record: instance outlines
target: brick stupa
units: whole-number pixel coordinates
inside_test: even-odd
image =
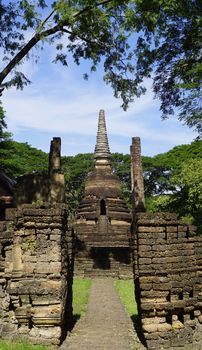
[[[103,276],[128,277],[132,275],[131,259],[130,252],[129,243],[131,219],[131,215],[123,199],[120,187],[120,179],[113,173],[111,165],[111,155],[108,142],[104,111],[100,110],[99,117],[97,139],[94,156],[95,160],[95,168],[86,180],[84,196],[79,206],[78,210],[76,226],[76,235],[77,241],[76,245],[77,251],[75,257],[75,274],[85,276]]]

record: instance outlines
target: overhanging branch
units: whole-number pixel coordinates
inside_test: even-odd
[[[12,70],[27,54],[40,40],[44,38],[54,34],[60,31],[65,31],[71,34],[68,30],[63,27],[70,25],[69,24],[66,20],[64,20],[59,23],[51,28],[48,29],[40,32],[37,32],[28,42],[15,56],[0,73],[0,88],[4,88],[3,82],[8,75]],[[83,9],[72,16],[75,18],[93,9],[93,8],[101,6],[106,4],[112,2],[112,0],[104,0],[102,1],[97,2],[92,6],[88,6]],[[53,14],[55,12],[55,8],[46,18],[42,23],[41,26],[42,28],[44,25]],[[84,37],[78,36],[79,37],[83,40],[87,42],[89,41]],[[98,42],[97,44],[101,46]],[[4,90],[1,90],[1,94],[2,92]]]

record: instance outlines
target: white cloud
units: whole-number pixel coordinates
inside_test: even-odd
[[[111,149],[121,152],[125,152],[125,148],[132,136],[140,136],[143,142],[148,145],[149,149],[147,153],[154,153],[153,149],[168,149],[175,145],[190,142],[196,135],[188,129],[181,126],[176,120],[171,119],[162,123],[158,109],[158,101],[153,100],[153,95],[151,90],[149,81],[146,82],[148,86],[148,92],[140,98],[135,100],[126,113],[120,107],[121,101],[114,98],[112,90],[104,85],[99,75],[94,75],[89,82],[82,81],[82,68],[78,68],[81,77],[78,80],[78,71],[54,65],[50,65],[42,59],[42,68],[35,66],[32,61],[27,61],[24,66],[24,72],[31,72],[33,84],[25,89],[23,92],[12,89],[4,93],[3,99],[4,107],[7,113],[7,122],[10,131],[14,133],[14,136],[27,133],[27,142],[40,132],[41,133],[51,134],[54,136],[61,135],[63,139],[63,144],[72,149],[76,146],[79,147],[78,139],[80,134],[84,139],[80,143],[81,152],[89,151],[89,144],[85,146],[86,138],[92,136],[96,135],[97,127],[98,113],[100,109],[105,109],[106,113],[108,134],[112,139]],[[39,148],[44,148],[44,145],[36,140],[35,145]],[[121,142],[117,141],[119,137]]]

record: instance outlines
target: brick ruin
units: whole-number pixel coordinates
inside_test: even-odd
[[[74,269],[76,275],[87,277],[100,276],[109,276],[121,278],[132,278],[132,265],[130,245],[130,235],[131,215],[123,199],[120,187],[120,182],[117,176],[112,172],[111,161],[111,156],[109,148],[106,127],[104,111],[100,110],[97,137],[97,142],[95,148],[95,167],[91,174],[87,177],[85,188],[84,196],[78,208],[77,219],[75,226],[76,242],[76,247]]]
[[[18,178],[17,184],[13,188],[14,195],[17,205],[35,203],[39,204],[44,202],[59,203],[64,203],[64,192],[65,188],[64,175],[61,171],[61,139],[55,136],[51,142],[49,157],[49,170],[48,174],[43,174],[37,173],[27,174]]]
[[[15,181],[11,179],[6,175],[4,171],[1,170],[0,173],[0,221],[4,220],[5,218],[5,214],[6,208],[12,207],[14,206],[13,189],[14,184],[15,186]]]
[[[138,137],[133,137],[132,140],[132,144],[130,148],[131,158],[131,183],[132,201],[132,205],[133,217],[135,217],[136,213],[139,212],[144,212],[145,210],[144,188],[143,173],[142,169],[141,156],[141,147],[140,138]]]
[[[16,208],[6,209],[5,220],[0,222],[0,320],[0,338],[16,339],[24,338],[34,343],[59,345],[65,337],[68,330],[71,326],[72,318],[72,284],[73,272],[72,249],[72,233],[68,228],[67,218],[68,214],[67,207],[64,203],[64,177],[60,169],[60,139],[54,138],[51,144],[49,174],[43,177],[39,175],[24,176],[16,186],[14,193],[19,195],[16,199]]]
[[[175,214],[167,213],[145,213],[144,188],[142,172],[140,139],[136,137],[132,139],[131,153],[132,189],[132,217],[122,197],[119,180],[111,169],[111,157],[108,142],[104,112],[100,110],[95,157],[95,168],[86,181],[84,196],[78,208],[74,237],[67,221],[68,209],[64,202],[64,176],[61,171],[61,159],[60,155],[61,141],[57,138],[52,139],[49,160],[49,171],[47,175],[32,174],[21,177],[12,192],[10,180],[0,175],[0,201],[2,212],[0,226],[0,338],[26,338],[34,343],[59,345],[65,337],[72,324],[72,293],[73,263],[76,275],[85,276],[110,276],[118,278],[134,277],[135,290],[142,335],[146,346],[149,350],[174,349],[202,349],[202,237],[196,235],[196,228],[179,220]]]
[[[140,139],[134,137],[131,158],[138,165],[134,167],[133,179],[138,185],[133,196],[137,195],[133,202],[136,207],[133,209],[133,236],[134,276],[136,295],[136,299],[138,306],[138,311],[141,323],[143,336],[148,349],[180,349],[182,348],[191,349],[192,343],[195,349],[202,349],[202,237],[196,235],[196,227],[187,224],[178,219],[176,214],[166,213],[145,213],[138,210],[140,205],[144,211],[143,202],[144,204],[142,185],[139,181],[141,174],[141,167],[137,170],[141,155],[140,152]]]

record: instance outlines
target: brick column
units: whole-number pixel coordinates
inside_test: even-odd
[[[132,140],[132,144],[130,148],[131,154],[131,172],[132,192],[133,213],[140,212],[144,212],[145,210],[144,190],[144,186],[142,170],[141,157],[141,147],[140,138],[138,137],[133,137]]]
[[[58,137],[54,137],[52,141],[51,141],[49,157],[49,172],[51,175],[51,172],[57,170],[55,171],[60,171],[61,169],[61,139]]]
[[[61,171],[61,139],[58,137],[54,137],[52,141],[51,141],[49,157],[49,165],[50,185],[50,195],[49,200],[53,203],[63,203],[64,201],[64,194],[65,186],[64,175]]]

